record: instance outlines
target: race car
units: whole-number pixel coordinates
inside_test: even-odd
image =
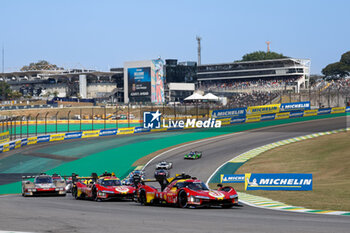
[[[22,179],[29,179],[34,178],[34,181],[26,180],[22,181],[22,196],[31,196],[48,195],[52,195],[65,196],[66,192],[65,188],[66,184],[65,180],[60,176],[56,174],[55,174],[51,176],[44,173],[41,174],[37,176],[23,176]]]
[[[133,200],[134,198],[135,188],[131,186],[123,186],[118,178],[114,174],[106,173],[98,177],[94,172],[91,177],[77,177],[73,178],[73,183],[72,194],[75,199],[86,199],[98,201],[104,200],[117,199],[126,199]]]
[[[202,157],[202,152],[196,151],[192,152],[194,151],[189,152],[189,153],[184,155],[184,159],[198,159]]]
[[[137,201],[144,205],[153,205],[157,204],[174,205],[181,208],[190,207],[202,207],[219,206],[223,208],[230,208],[238,204],[238,196],[234,188],[228,186],[223,188],[220,184],[218,190],[212,190],[207,187],[206,184],[194,177],[185,174],[181,174],[169,179],[160,176],[155,180],[146,180],[138,182],[137,195]],[[147,182],[153,182],[158,181],[161,187],[160,189],[144,184]]]
[[[156,169],[154,175],[155,179],[158,179],[159,176],[165,176],[167,179],[170,175],[170,174],[168,170],[162,169]]]
[[[161,162],[160,162],[156,165],[156,169],[160,169],[167,170],[171,169],[173,164],[171,163],[173,162],[169,162],[163,161]]]
[[[73,184],[72,181],[72,177],[68,177],[68,179],[66,179],[66,187],[65,188],[67,193],[71,193],[72,191]]]
[[[128,176],[122,180],[122,185],[133,186],[134,184],[133,177],[135,173],[136,175],[141,177],[141,179],[144,179],[145,176],[143,171],[141,170],[135,170],[131,172],[130,172]]]

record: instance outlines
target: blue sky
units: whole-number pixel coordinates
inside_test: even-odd
[[[240,59],[244,54],[259,50],[266,50],[265,40],[271,41],[271,50],[291,57],[311,59],[311,73],[319,74],[325,65],[339,60],[342,53],[350,50],[350,0],[295,0],[291,1],[277,0],[214,1],[200,0],[178,0],[174,1],[158,0],[99,1],[77,0],[42,1],[36,0],[0,0],[0,42],[5,46],[5,71],[12,71],[37,60],[45,59],[52,63],[71,68],[78,67],[102,70],[107,70],[111,67],[122,67],[124,61],[130,61],[151,59],[159,57],[165,58],[175,58],[181,61],[197,61],[196,35],[202,36],[202,64],[229,62]]]

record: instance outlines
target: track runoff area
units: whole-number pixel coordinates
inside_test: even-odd
[[[0,196],[0,222],[1,230],[11,230],[33,232],[51,231],[56,232],[115,232],[117,228],[119,232],[141,231],[148,232],[163,232],[167,229],[176,232],[320,232],[348,232],[350,225],[348,217],[344,216],[329,216],[275,211],[244,206],[243,208],[223,209],[210,208],[193,210],[168,207],[145,207],[132,202],[94,202],[74,200],[70,195],[64,198],[57,197],[37,198],[23,198],[18,195]],[[343,117],[316,120],[269,127],[251,130],[200,141],[181,146],[165,152],[160,156],[151,161],[145,168],[146,177],[151,177],[154,171],[154,167],[159,161],[166,160],[173,163],[172,174],[184,172],[194,175],[205,182],[219,166],[230,159],[251,149],[281,140],[313,133],[345,128],[349,117]],[[203,157],[198,160],[183,160],[183,154],[191,150],[203,151]]]

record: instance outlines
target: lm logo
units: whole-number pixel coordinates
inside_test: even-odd
[[[156,129],[161,127],[161,122],[160,118],[161,114],[158,109],[156,112],[144,112],[144,128]]]

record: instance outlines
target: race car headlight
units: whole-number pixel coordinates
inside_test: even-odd
[[[60,189],[59,188],[55,188],[55,191],[59,191]]]
[[[101,191],[104,193],[114,194],[116,192],[112,191]]]
[[[195,196],[195,198],[202,199],[211,199],[209,197],[203,196]]]
[[[99,191],[98,194],[100,196],[105,196],[106,194],[106,193]]]
[[[230,199],[234,199],[234,198],[238,197],[237,193],[236,195],[232,195],[231,194]]]
[[[27,191],[30,192],[36,192],[36,189],[30,188],[28,188]]]

